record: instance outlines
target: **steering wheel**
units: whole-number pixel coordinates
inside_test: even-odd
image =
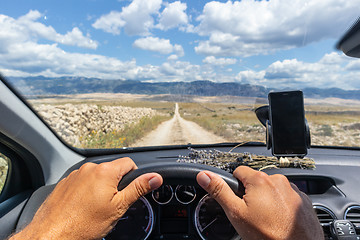
[[[153,163],[140,165],[138,169],[130,172],[123,177],[118,186],[118,189],[121,190],[130,184],[134,179],[143,174],[151,172],[159,173],[163,178],[163,184],[176,184],[191,185],[200,187],[196,181],[196,177],[198,173],[204,170],[212,171],[222,177],[234,192],[237,195],[241,197],[244,195],[244,188],[241,182],[240,182],[229,173],[223,170],[209,166],[200,164],[167,162],[166,163],[160,162],[162,163]],[[52,192],[56,185],[57,184],[44,186],[35,191],[25,206],[17,224],[16,228],[17,232],[30,223],[36,212],[48,195]]]
[[[125,175],[119,184],[118,189],[121,190],[131,183],[134,179],[145,173],[154,172],[159,173],[163,178],[163,184],[166,185],[176,184],[189,185],[200,187],[196,181],[196,177],[199,172],[206,170],[212,171],[222,177],[234,192],[237,195],[241,197],[244,195],[244,188],[241,182],[236,179],[229,173],[217,168],[206,165],[201,164],[189,163],[180,163],[169,162],[165,163],[154,163],[142,165],[137,169]]]

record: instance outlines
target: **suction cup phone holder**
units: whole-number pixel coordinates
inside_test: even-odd
[[[266,129],[266,145],[267,149],[271,149],[272,147],[272,135],[271,126],[269,118],[269,106],[267,105],[263,105],[265,106],[261,106],[256,109],[255,108],[255,113],[258,119],[261,123]],[[305,117],[305,126],[306,142],[306,146],[309,150],[311,145],[310,129],[307,121]]]

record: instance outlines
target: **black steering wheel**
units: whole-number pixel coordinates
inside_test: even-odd
[[[222,177],[234,192],[237,195],[241,197],[244,195],[244,188],[241,182],[235,178],[229,173],[223,170],[213,167],[205,165],[192,163],[180,163],[168,162],[166,163],[154,163],[142,165],[137,169],[126,174],[123,178],[119,184],[118,189],[121,190],[131,183],[134,179],[145,173],[154,172],[159,173],[163,178],[163,184],[166,185],[176,184],[189,185],[200,187],[196,181],[196,177],[199,172],[206,170],[212,171]]]
[[[118,186],[118,189],[121,190],[131,183],[134,179],[143,174],[151,172],[159,173],[163,178],[163,184],[176,184],[191,185],[200,187],[196,181],[196,177],[198,173],[204,170],[212,171],[222,177],[234,192],[237,195],[241,197],[244,195],[244,188],[241,182],[240,182],[229,173],[223,170],[213,167],[205,165],[192,163],[185,163],[168,162],[164,163],[153,163],[140,165],[138,169],[130,172],[123,177]],[[52,185],[44,186],[35,191],[27,203],[19,219],[16,230],[20,230],[28,224],[30,223],[36,212],[48,195],[52,192],[56,185]]]

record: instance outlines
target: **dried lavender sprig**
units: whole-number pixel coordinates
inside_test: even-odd
[[[288,167],[292,168],[311,169],[315,169],[315,163],[313,159],[309,158],[305,158],[291,157],[281,158],[258,155],[247,153],[243,153],[225,152],[214,149],[215,150],[198,150],[189,148],[190,152],[189,152],[188,156],[179,156],[177,162],[198,163],[213,166],[227,171],[231,173],[239,166],[243,165],[248,166],[254,169],[261,170],[265,168],[281,168]]]

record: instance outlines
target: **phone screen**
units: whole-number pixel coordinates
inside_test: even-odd
[[[307,154],[305,130],[306,130],[305,123],[303,93],[300,91],[289,91],[287,92],[273,92],[269,93],[270,116],[270,120],[272,136],[272,150],[274,156],[302,156]]]

